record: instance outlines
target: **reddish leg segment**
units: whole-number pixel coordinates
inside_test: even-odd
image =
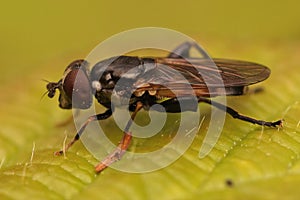
[[[99,173],[113,163],[121,159],[123,155],[124,155],[130,144],[132,137],[131,133],[129,131],[130,126],[131,126],[134,119],[137,113],[142,107],[143,106],[142,103],[138,102],[135,110],[132,114],[130,119],[127,124],[124,131],[124,135],[121,141],[115,150],[112,152],[103,160],[95,167],[96,172]]]
[[[112,152],[102,161],[97,165],[96,165],[95,169],[98,174],[110,165],[115,162],[121,159],[122,156],[124,155],[130,144],[132,136],[131,133],[128,132],[127,134],[125,131],[123,138],[117,148]]]

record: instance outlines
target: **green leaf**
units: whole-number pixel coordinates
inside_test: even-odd
[[[272,68],[272,76],[260,85],[266,89],[261,93],[228,98],[228,105],[247,115],[266,120],[276,120],[281,118],[285,120],[283,128],[264,128],[227,117],[221,136],[209,155],[202,159],[197,158],[208,125],[209,113],[205,112],[201,113],[206,118],[193,143],[184,155],[171,165],[157,171],[141,174],[132,174],[122,172],[109,168],[99,175],[94,174],[94,167],[98,162],[86,149],[79,141],[65,156],[57,157],[52,154],[61,148],[65,137],[68,135],[68,142],[76,130],[71,124],[60,127],[54,126],[69,117],[71,113],[67,111],[63,111],[57,107],[57,100],[45,98],[39,101],[40,96],[45,90],[45,83],[36,79],[43,73],[38,70],[33,73],[23,75],[23,79],[16,79],[3,83],[0,89],[1,94],[7,94],[0,97],[0,110],[6,114],[0,116],[1,125],[0,130],[0,199],[174,199],[297,199],[299,195],[298,188],[300,181],[300,102],[299,78],[298,55],[294,52],[299,52],[299,43],[292,44],[278,43],[278,48],[274,48],[268,43],[263,43],[254,49],[234,50],[231,54],[250,58],[266,64]],[[160,142],[157,137],[151,141],[133,142],[132,151],[135,146],[144,145],[143,150]],[[239,44],[229,44],[230,49],[239,49]],[[122,134],[116,131],[114,138],[121,138]],[[215,47],[222,53],[222,48],[217,48],[217,40]],[[63,71],[59,66],[54,70]],[[104,124],[109,125],[111,121],[109,120]],[[202,105],[204,111],[208,108]]]

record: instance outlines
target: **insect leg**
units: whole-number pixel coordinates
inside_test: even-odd
[[[64,149],[59,151],[55,152],[55,155],[61,155],[65,152],[78,140],[85,129],[90,122],[98,120],[102,120],[106,119],[112,115],[112,111],[110,108],[103,113],[91,116],[87,119],[85,123],[84,123],[76,134],[72,141],[68,143]]]
[[[116,149],[111,153],[95,167],[95,171],[98,173],[99,173],[109,166],[111,164],[121,159],[121,158],[125,153],[128,148],[132,138],[131,132],[130,134],[129,129],[131,125],[137,113],[143,106],[144,105],[140,102],[138,102],[136,106],[136,108],[134,112],[132,113],[131,118],[127,123],[127,124],[124,131],[124,135],[121,141]]]
[[[211,105],[217,107],[217,108],[226,112],[234,118],[239,119],[243,121],[249,122],[255,124],[259,124],[257,125],[272,127],[281,126],[282,124],[282,120],[280,120],[273,122],[269,122],[261,120],[259,120],[246,116],[239,114],[238,112],[231,108],[222,104],[218,103],[206,98],[198,97],[198,101],[201,102],[203,102]]]
[[[190,54],[190,50],[192,49],[193,46],[203,57],[204,58],[210,58],[209,56],[197,43],[193,42],[188,42],[188,41],[183,43],[173,50],[167,57],[170,58],[191,58]]]

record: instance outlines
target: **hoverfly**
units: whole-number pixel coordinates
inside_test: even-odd
[[[48,97],[53,98],[57,88],[60,92],[59,101],[59,106],[63,109],[69,109],[73,108],[82,109],[86,109],[91,106],[93,93],[99,103],[107,109],[105,112],[89,117],[76,134],[72,141],[66,145],[65,149],[54,153],[60,155],[71,147],[80,137],[86,127],[90,122],[109,118],[112,114],[116,105],[112,103],[112,95],[129,98],[129,105],[128,109],[132,112],[131,118],[126,125],[123,138],[117,148],[101,162],[95,168],[96,172],[100,172],[116,161],[120,159],[129,146],[132,137],[129,129],[138,111],[143,108],[147,110],[155,104],[159,104],[168,112],[175,113],[187,111],[196,111],[195,106],[180,107],[179,100],[184,102],[188,105],[191,100],[191,95],[196,95],[198,103],[203,102],[216,107],[226,112],[234,118],[249,122],[255,124],[271,127],[281,126],[282,120],[271,122],[256,119],[242,115],[233,109],[222,104],[212,101],[210,97],[225,95],[241,95],[245,93],[245,89],[249,85],[262,81],[269,77],[270,71],[267,67],[252,62],[223,59],[212,59],[217,68],[210,67],[209,57],[196,43],[188,42],[182,44],[166,57],[160,58],[144,58],[128,56],[122,56],[110,58],[99,62],[93,66],[91,72],[86,68],[87,62],[84,60],[76,60],[67,66],[63,78],[56,82],[49,82],[47,85]],[[182,83],[176,79],[176,75],[160,66],[167,66],[175,70],[188,81],[193,90],[194,94],[185,89],[185,83]],[[194,47],[204,58],[192,58],[189,51]],[[117,83],[122,78],[126,78],[127,84],[117,87]],[[214,74],[215,70],[219,73],[222,80],[222,85]],[[203,79],[202,74],[206,74],[209,83]],[[173,88],[171,92],[169,85]],[[75,84],[75,79],[79,84]],[[219,89],[224,87],[224,91]]]

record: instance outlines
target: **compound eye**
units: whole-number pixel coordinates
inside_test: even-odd
[[[92,103],[91,87],[90,84],[87,74],[82,70],[80,68],[76,69],[73,68],[68,72],[63,81],[63,89],[66,95],[72,102],[72,106],[73,108],[86,109],[90,107]]]

